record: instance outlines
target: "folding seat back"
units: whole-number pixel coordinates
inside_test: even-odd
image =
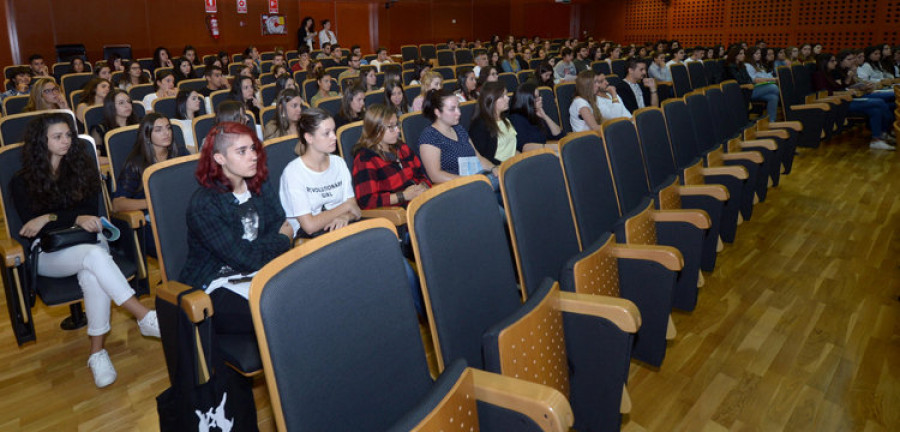
[[[570,119],[569,109],[575,97],[575,82],[562,82],[554,86],[555,101],[560,114],[560,125],[565,133],[570,133],[572,130]],[[544,97],[542,100],[546,100]]]
[[[419,137],[425,128],[431,125],[430,121],[422,115],[421,111],[413,112],[402,115],[399,120],[402,132],[403,140],[418,157],[419,154]]]
[[[581,430],[607,429],[621,421],[619,416],[630,348],[630,332],[621,330],[598,315],[574,313],[569,309],[553,306],[554,298],[576,298],[575,293],[561,293],[548,279],[522,306],[502,221],[496,217],[497,205],[491,186],[483,177],[470,176],[437,186],[410,204],[410,230],[416,254],[440,370],[455,359],[462,358],[469,364],[506,375],[516,375],[533,382],[544,382],[569,397],[578,420],[575,427]],[[520,365],[523,347],[536,347],[542,354]],[[474,265],[489,270],[472,274],[464,270]],[[607,299],[592,295],[590,301],[607,301]],[[598,356],[601,347],[613,348]],[[623,302],[619,299],[608,299],[613,302]]]
[[[688,93],[693,90],[687,69],[685,65],[680,63],[672,64],[669,68],[672,76],[674,92],[676,97],[683,97]]]
[[[545,60],[535,59],[534,59],[529,62],[529,68],[533,70],[537,70],[538,68]]]
[[[314,105],[314,107],[320,108],[330,113],[332,117],[336,117],[339,113],[341,108],[342,100],[342,96],[333,96],[331,97],[326,97],[318,99]]]
[[[591,63],[591,69],[597,74],[601,74],[608,75],[612,73],[609,63],[605,61],[595,61]]]
[[[131,96],[132,101],[141,102],[146,95],[152,93],[156,91],[153,84],[139,84],[131,87],[128,91],[130,98]]]
[[[459,380],[469,374],[480,376],[483,372],[466,369],[458,362],[436,384],[431,379],[422,343],[395,230],[385,220],[364,221],[305,243],[265,266],[250,287],[250,306],[264,359],[265,374],[277,424],[280,430],[415,430],[424,421],[423,431],[441,427],[429,423],[452,415],[458,423],[476,424],[484,405],[476,406],[476,396],[471,378],[462,380],[464,393],[443,404],[448,388],[458,387]],[[536,421],[519,413],[514,422],[501,426],[509,430],[534,430],[535,426],[552,425],[552,430],[562,430],[572,423],[563,407],[561,417],[538,408],[551,418]],[[443,415],[427,415],[437,406]],[[296,295],[298,287],[306,294]]]
[[[345,71],[349,69],[349,67],[343,66],[333,66],[325,69],[325,73],[329,75],[336,81],[338,80],[340,75]]]
[[[70,107],[76,106],[82,102],[84,91],[80,89],[74,91],[69,94],[68,102]]]
[[[599,144],[607,149],[608,165],[614,175],[619,205],[623,213],[629,212],[641,205],[642,201],[649,195],[650,189],[636,132],[634,125],[628,119],[620,118],[604,122],[602,126],[603,141]]]
[[[419,47],[420,57],[424,59],[428,59],[428,60],[437,58],[436,49],[434,44],[420,44]]]
[[[259,76],[259,84],[262,86],[274,84],[276,80],[275,76],[271,73],[264,73]]]
[[[377,104],[384,104],[385,100],[384,93],[384,89],[379,89],[367,92],[366,92],[364,100],[364,106],[368,108],[372,105]]]
[[[194,137],[194,141],[198,151],[199,152],[202,148],[205,139],[215,122],[216,115],[213,113],[195,117],[192,122],[192,132]]]
[[[625,77],[627,73],[625,65],[626,65],[625,59],[618,59],[611,62],[611,72],[616,75],[620,77]]]
[[[468,130],[470,125],[474,118],[475,111],[477,106],[477,100],[473,100],[471,101],[467,101],[459,104],[459,108],[461,112],[460,124],[464,129]]]
[[[415,84],[417,85],[409,85],[404,88],[404,92],[406,96],[408,102],[411,104],[415,97],[421,94],[421,85]]]
[[[442,76],[443,80],[455,80],[456,77],[454,69],[451,64],[448,66],[442,66],[433,68],[432,71],[438,73]]]
[[[346,164],[351,173],[355,156],[352,150],[354,146],[358,143],[361,136],[363,125],[363,121],[356,121],[340,127],[337,132],[338,149]]]
[[[527,70],[522,70],[517,73],[516,75],[519,83],[524,83],[534,78],[534,70],[530,69],[525,69]]]
[[[264,127],[272,120],[275,118],[277,111],[277,107],[273,105],[269,104],[264,106],[260,111],[260,124]]]
[[[560,110],[557,104],[555,94],[552,88],[548,87],[538,87],[537,91],[541,97],[544,111],[556,124],[562,126]]]
[[[419,59],[419,48],[415,45],[405,45],[401,46],[402,61],[413,61]]]
[[[708,59],[703,61],[703,68],[706,78],[708,84],[719,84],[722,80],[722,72],[719,68],[719,64],[716,60],[712,59]]]
[[[437,53],[438,66],[452,66],[456,64],[454,53],[453,51],[445,49],[438,49],[436,55]]]
[[[163,98],[158,98],[153,101],[152,104],[153,111],[162,114],[171,119],[174,119],[176,116],[176,106],[175,97],[165,97]],[[204,109],[205,104],[201,104],[201,109]]]
[[[195,79],[187,79],[179,81],[178,86],[178,90],[186,90],[199,91],[206,87],[207,84],[205,78],[199,78]]]
[[[455,80],[445,79],[442,84],[442,88],[446,91],[452,93],[458,90],[458,85],[456,81]]]
[[[23,141],[26,128],[29,122],[40,115],[50,113],[63,113],[72,116],[73,123],[75,119],[74,114],[71,110],[45,110],[43,111],[27,112],[6,116],[0,119],[0,145],[5,146]]]
[[[662,108],[665,114],[666,124],[676,164],[679,169],[684,169],[695,164],[700,161],[701,154],[700,150],[697,146],[698,141],[695,134],[694,129],[693,120],[684,99],[670,99],[662,103]]]
[[[385,64],[381,66],[380,74],[393,73],[397,75],[401,74],[403,69],[401,64],[393,63]],[[378,85],[381,86],[381,84]]]
[[[232,62],[227,65],[227,74],[235,77],[239,75],[240,71],[243,66],[243,64],[239,62]]]
[[[404,86],[408,86],[411,81],[416,78],[415,71],[410,69],[407,69],[402,71],[402,81]]]
[[[269,177],[267,181],[274,182],[274,184],[280,184],[280,178],[286,166],[299,156],[295,153],[295,148],[299,137],[291,135],[268,140],[264,143],[266,155],[266,160]]]
[[[302,84],[308,79],[308,71],[295,71],[292,75],[296,83],[300,84],[302,88]]]
[[[12,96],[6,97],[3,101],[2,111],[4,116],[7,116],[22,113],[27,105],[30,98],[30,95],[18,95],[16,96]]]
[[[703,93],[697,92],[693,92],[685,96],[685,103],[690,114],[691,114],[694,131],[697,141],[697,148],[702,156],[721,147],[724,133],[722,126],[715,121],[709,121],[713,119],[707,98]]]
[[[273,64],[271,60],[262,60],[259,65],[259,67],[261,74],[260,79],[264,75],[269,74],[271,77],[271,72]]]
[[[138,133],[139,125],[131,125],[111,130],[106,136],[105,144],[106,148],[106,153],[110,163],[111,181],[111,192],[115,192],[118,185],[118,177],[123,171],[126,160],[135,145]]]
[[[691,62],[686,64],[688,71],[692,88],[697,89],[705,87],[710,84],[709,83],[703,63],[699,62]]]
[[[474,63],[474,57],[472,51],[468,49],[462,48],[454,51],[455,59],[455,64],[469,64]]]
[[[60,84],[65,97],[69,100],[71,93],[77,90],[81,90],[94,75],[90,72],[84,72],[82,73],[72,73],[62,76]]]
[[[263,106],[269,106],[273,104],[277,95],[277,88],[275,84],[269,84],[261,87],[260,90]],[[266,124],[263,121],[262,124]]]
[[[518,79],[515,73],[507,72],[498,74],[498,79],[505,85],[507,92],[515,92],[517,87],[518,87],[519,83]]]
[[[304,100],[308,103],[310,102],[313,96],[315,96],[318,91],[318,84],[315,78],[304,80],[302,85],[303,89],[303,96]]]
[[[651,190],[657,190],[664,185],[670,184],[679,175],[673,151],[666,130],[665,118],[661,109],[654,107],[648,107],[637,111],[633,115],[635,126],[638,132],[644,163],[647,169],[647,175]]]

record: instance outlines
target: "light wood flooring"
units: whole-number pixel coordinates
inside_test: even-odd
[[[900,156],[893,152],[870,151],[858,129],[814,150],[800,149],[794,172],[769,192],[768,200],[755,206],[753,218],[739,227],[737,241],[720,252],[717,269],[707,276],[696,311],[673,315],[679,336],[671,342],[664,365],[657,371],[634,362],[629,383],[634,409],[623,421],[624,431],[711,431],[734,430],[763,431],[900,431],[900,232]],[[56,327],[68,308],[34,308],[38,341],[18,348],[5,317],[6,305],[0,305],[0,426],[0,431],[84,430],[99,431],[158,430],[155,397],[168,386],[160,342],[140,336],[132,318],[120,308],[113,308],[113,328],[106,344],[119,375],[117,382],[107,389],[96,390],[86,364],[89,343],[83,331],[65,332]],[[274,429],[264,382],[257,378],[255,389],[261,430]],[[151,307],[151,298],[141,300]]]

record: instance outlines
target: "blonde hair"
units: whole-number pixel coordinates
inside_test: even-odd
[[[443,80],[443,76],[440,73],[432,71],[427,71],[424,75],[420,84],[421,95],[424,97],[428,90],[429,85],[434,79]]]
[[[32,87],[29,97],[29,100],[23,112],[41,111],[51,109],[57,109],[62,107],[56,106],[52,106],[46,103],[43,98],[43,91],[48,85],[52,84],[62,91],[53,78],[41,78]]]

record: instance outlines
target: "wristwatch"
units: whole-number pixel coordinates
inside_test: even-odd
[[[404,203],[406,200],[402,191],[400,192],[398,192],[397,195],[398,203]]]
[[[54,213],[49,213],[48,216],[48,221],[51,222],[57,221],[58,218],[56,214]]]

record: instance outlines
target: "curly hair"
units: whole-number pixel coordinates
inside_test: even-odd
[[[74,122],[71,116],[63,113],[49,113],[40,115],[28,123],[25,131],[21,174],[31,200],[32,211],[39,214],[73,206],[89,196],[98,194],[100,188],[99,171],[96,163],[87,152],[86,143],[78,138]],[[55,176],[51,164],[48,146],[48,135],[50,127],[57,124],[65,124],[68,128],[72,141],[69,149],[60,162]]]
[[[254,177],[245,179],[248,189],[253,193],[259,196],[263,184],[268,176],[265,151],[261,142],[254,131],[244,124],[232,122],[222,122],[212,128],[203,141],[211,145],[203,145],[195,176],[199,183],[204,187],[224,192],[229,192],[233,190],[233,186],[226,176],[221,165],[214,160],[214,154],[225,154],[229,148],[234,144],[240,135],[245,135],[251,138],[253,142],[253,147],[258,156],[256,173]]]

